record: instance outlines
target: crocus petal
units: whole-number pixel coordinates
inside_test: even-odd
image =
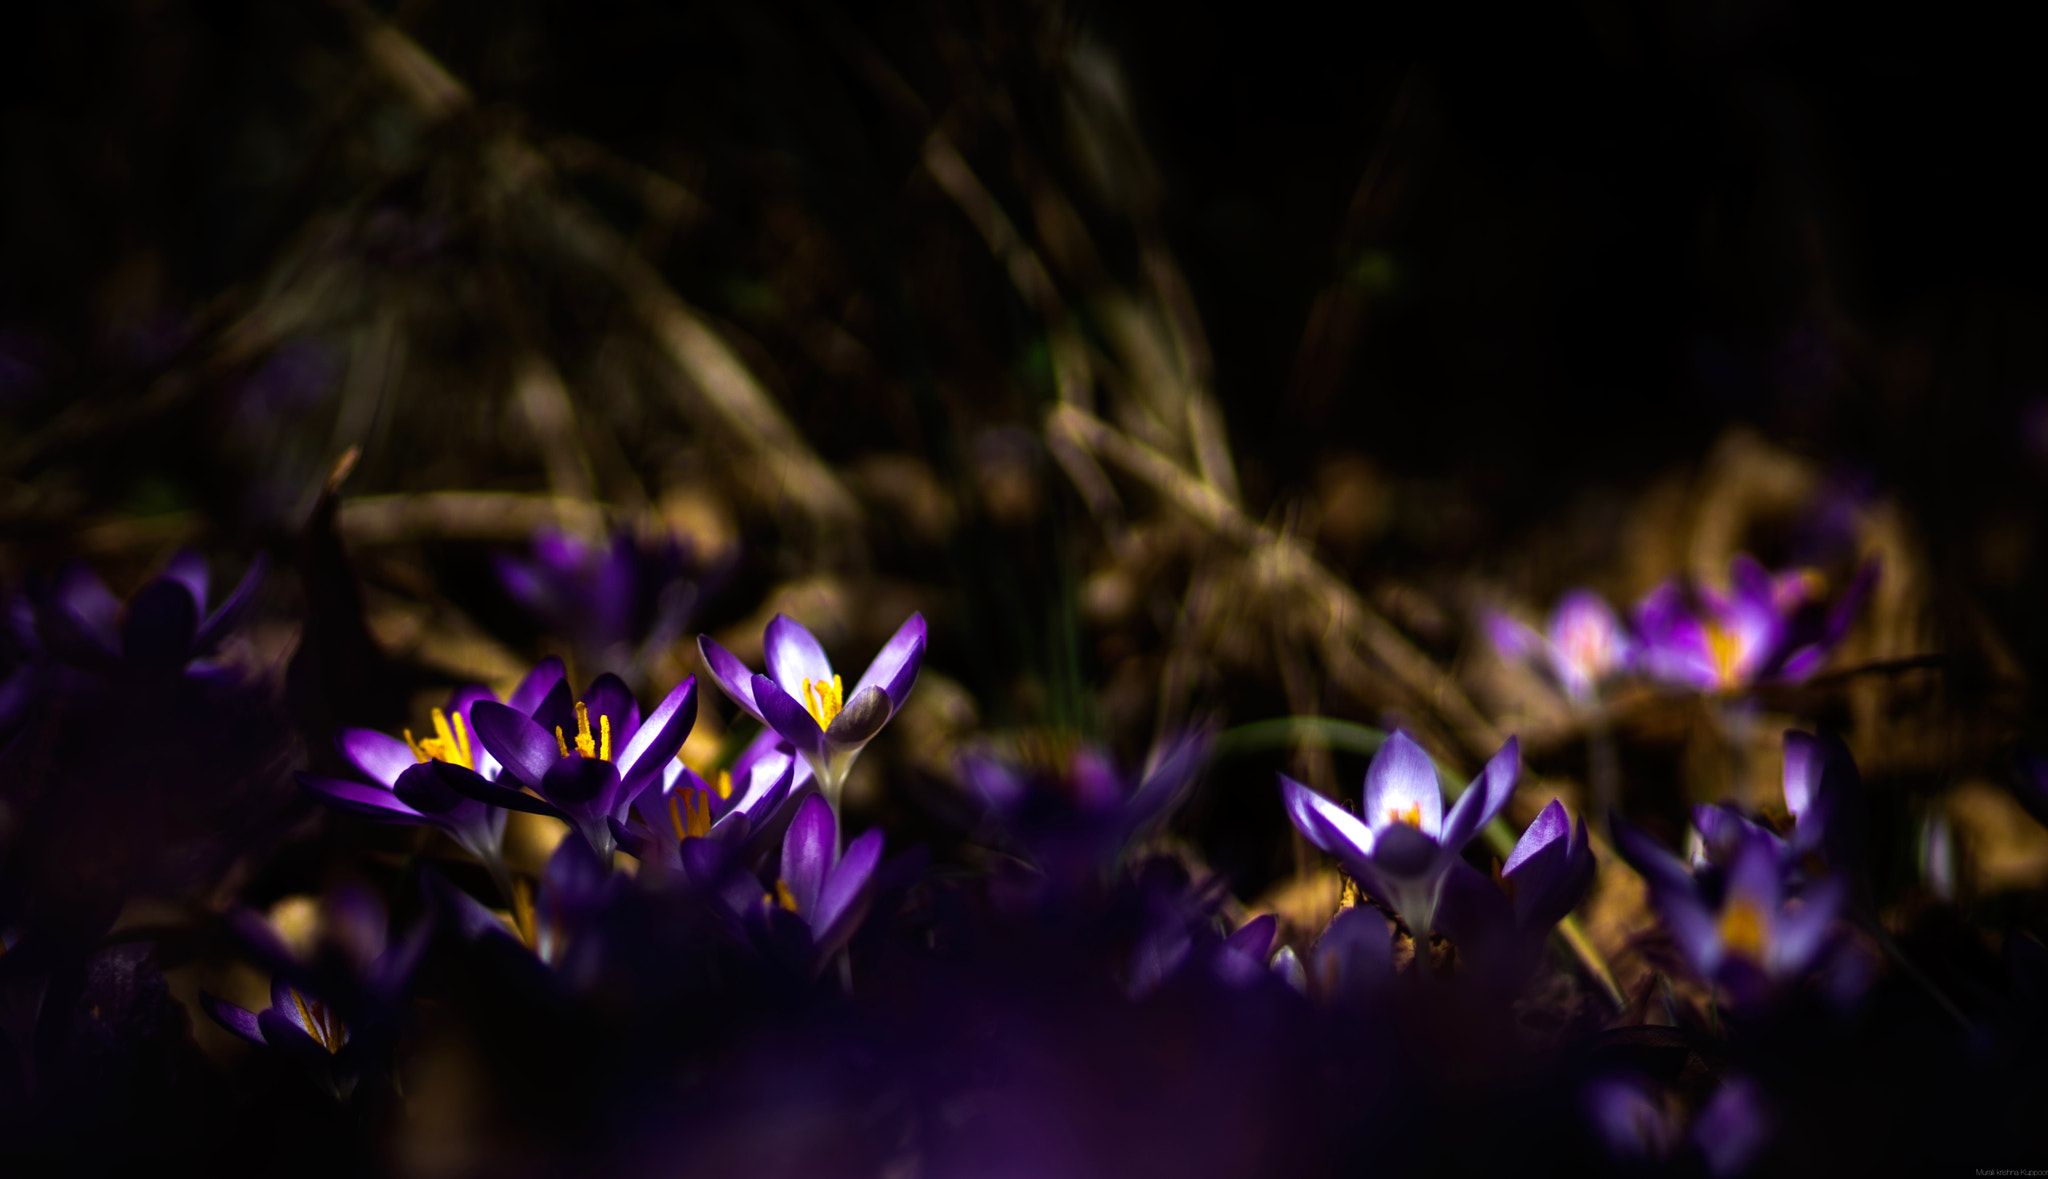
[[[840,940],[841,935],[837,927],[843,923],[863,898],[873,880],[883,848],[883,833],[878,829],[871,829],[852,841],[841,859],[831,870],[818,897],[813,925],[814,934],[822,946]]]
[[[198,608],[185,585],[177,581],[159,578],[143,586],[130,601],[122,632],[123,654],[130,663],[171,668],[184,664],[190,657],[198,622]]]
[[[1301,994],[1306,994],[1308,987],[1306,971],[1302,963],[1291,947],[1282,946],[1274,958],[1271,967],[1272,973],[1293,990]]]
[[[1447,856],[1454,857],[1455,853],[1439,844],[1425,833],[1404,823],[1391,824],[1377,832],[1372,860],[1376,875],[1392,881],[1409,881],[1427,879]]]
[[[892,711],[900,709],[910,693],[921,666],[927,644],[927,624],[920,613],[912,613],[869,665],[854,689],[854,695],[869,687],[881,688],[891,701]]]
[[[690,676],[673,688],[626,744],[615,760],[628,789],[645,785],[673,759],[686,740],[694,724],[698,705],[695,676]]]
[[[561,659],[551,656],[539,663],[525,676],[506,702],[509,707],[524,715],[531,716],[554,686],[565,681],[567,672]]]
[[[549,801],[566,810],[588,807],[596,811],[610,811],[609,803],[621,782],[615,765],[603,760],[572,754],[558,759],[543,777],[540,790]]]
[[[289,1055],[303,1066],[316,1069],[328,1066],[331,1062],[332,1054],[301,1027],[294,1012],[292,1018],[288,1018],[274,1006],[258,1014],[257,1019],[266,1045]]]
[[[430,766],[446,785],[479,802],[508,811],[514,810],[557,818],[568,818],[560,808],[543,799],[532,796],[499,781],[489,781],[471,771],[450,763],[432,762]]]
[[[1789,729],[1783,736],[1783,760],[1784,764],[1783,787],[1787,810],[1795,819],[1808,809],[1817,791],[1822,765],[1818,743],[1811,734]]]
[[[1691,1132],[1691,1139],[1706,1161],[1709,1174],[1718,1179],[1727,1179],[1746,1171],[1768,1144],[1775,1131],[1775,1120],[1760,1088],[1746,1077],[1732,1074],[1696,1117]]]
[[[300,772],[294,775],[300,786],[335,808],[379,821],[414,824],[427,822],[428,818],[395,796],[388,788]]]
[[[1444,821],[1439,841],[1449,850],[1456,852],[1505,808],[1513,794],[1520,768],[1518,739],[1511,736],[1459,798]]]
[[[1135,834],[1157,819],[1167,814],[1185,798],[1198,777],[1211,745],[1211,732],[1197,729],[1176,739],[1157,757],[1154,766],[1144,777],[1125,805],[1124,823],[1126,831]]]
[[[442,772],[432,763],[416,763],[401,774],[392,789],[393,795],[423,815],[444,816],[472,801],[467,794],[447,784],[452,772],[471,773],[461,766],[451,766],[451,772]]]
[[[1692,892],[1667,892],[1660,897],[1659,910],[1666,928],[1680,948],[1703,976],[1711,977],[1719,967],[1725,951],[1713,916]]]
[[[817,911],[818,901],[831,867],[836,837],[836,826],[830,806],[823,798],[814,795],[802,804],[784,837],[781,865],[781,880],[788,889],[798,915],[810,923]]]
[[[1839,877],[1831,877],[1806,889],[1796,905],[1789,905],[1775,917],[1767,949],[1769,972],[1778,977],[1794,977],[1804,972],[1822,949],[1847,896],[1846,886]]]
[[[825,739],[832,748],[840,750],[858,749],[879,732],[890,718],[892,710],[889,698],[881,689],[870,687],[855,692],[825,730]]]
[[[1261,915],[1247,922],[1225,939],[1224,945],[1226,949],[1242,954],[1262,964],[1270,951],[1277,928],[1277,919],[1270,913]]]
[[[1356,906],[1338,913],[1321,935],[1312,951],[1313,977],[1320,994],[1329,999],[1365,999],[1392,974],[1392,928],[1378,911],[1366,906]]]
[[[600,717],[609,717],[613,748],[616,752],[630,741],[640,728],[641,714],[637,701],[623,680],[615,674],[607,672],[597,677],[583,694],[582,701],[586,707],[593,736],[600,732]]]
[[[192,643],[192,651],[195,656],[208,655],[237,626],[254,601],[255,594],[267,569],[268,557],[259,552],[236,587],[220,605],[200,623]],[[197,601],[203,609],[203,597]]]
[[[1520,661],[1547,652],[1548,644],[1544,637],[1525,623],[1499,611],[1486,611],[1482,621],[1483,630],[1499,656],[1506,661]]]
[[[756,701],[752,681],[754,674],[740,661],[708,636],[699,636],[700,653],[714,680],[725,693],[748,714],[767,723]]]
[[[1394,823],[1406,823],[1409,817],[1417,818],[1422,832],[1434,839],[1442,829],[1442,797],[1434,767],[1428,755],[1406,733],[1396,730],[1375,755],[1368,768],[1364,794],[1364,819],[1377,833]]]
[[[1304,785],[1282,774],[1279,779],[1284,805],[1295,826],[1311,844],[1345,862],[1347,868],[1369,860],[1375,843],[1375,834],[1365,823]]]
[[[226,1002],[202,990],[199,995],[202,1009],[227,1031],[253,1043],[264,1044],[265,1040],[256,1014],[238,1006]]]
[[[821,758],[827,754],[825,735],[809,712],[767,676],[755,675],[752,682],[753,693],[766,723],[806,757]]]
[[[82,565],[72,564],[59,574],[47,598],[36,603],[36,630],[46,646],[57,656],[89,663],[110,661],[118,658],[120,604],[95,573]]]
[[[336,735],[337,749],[359,770],[372,780],[388,788],[395,784],[400,774],[420,762],[406,743],[383,733],[359,728],[341,728]]]
[[[1658,844],[1646,834],[1620,818],[1611,819],[1611,828],[1617,853],[1658,893],[1691,892],[1695,889],[1690,873],[1682,861]]]
[[[198,610],[203,613],[210,591],[210,577],[206,559],[197,552],[189,548],[179,550],[166,564],[158,577],[183,585],[193,599]]]
[[[803,700],[806,681],[830,685],[833,675],[831,664],[817,640],[805,627],[784,615],[778,614],[769,623],[764,633],[764,654],[769,676],[793,699]]]
[[[507,706],[481,700],[471,710],[471,723],[475,730],[475,737],[501,764],[506,772],[525,785],[538,788],[548,771],[561,756],[560,744],[554,734],[526,715]]]
[[[1512,876],[1521,865],[1538,851],[1554,842],[1567,840],[1571,831],[1571,821],[1560,800],[1554,798],[1531,823],[1513,849],[1502,868],[1503,879]]]

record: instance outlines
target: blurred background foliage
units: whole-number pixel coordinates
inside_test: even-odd
[[[1765,797],[1785,723],[1842,730],[1876,794],[1885,897],[1915,903],[1917,824],[1937,813],[1956,824],[1970,896],[2038,916],[2048,843],[2004,787],[2014,746],[2047,741],[2037,685],[2048,652],[2041,517],[2048,470],[2047,240],[2030,166],[2045,82],[1990,6],[1919,13],[1824,3],[1276,6],[930,0],[916,3],[83,0],[15,8],[0,26],[0,576],[15,585],[81,556],[126,591],[184,544],[237,569],[261,550],[278,562],[239,658],[286,678],[304,760],[319,764],[335,722],[397,729],[458,678],[506,684],[543,652],[594,662],[523,613],[494,573],[538,528],[680,546],[703,578],[684,631],[617,668],[654,692],[697,670],[697,631],[756,661],[762,621],[782,610],[860,659],[915,608],[933,621],[932,655],[910,711],[859,765],[847,805],[896,844],[957,845],[975,822],[951,769],[955,745],[979,733],[1100,738],[1135,762],[1162,733],[1295,715],[1404,726],[1465,772],[1517,730],[1535,771],[1515,821],[1557,792],[1583,803],[1588,723],[1492,656],[1473,623],[1485,607],[1536,616],[1578,583],[1626,602],[1675,572],[1717,581],[1736,551],[1840,578],[1874,555],[1883,577],[1834,674],[1766,696],[1745,769],[1719,761],[1726,717],[1696,702],[1643,693],[1612,701],[1628,813],[1674,840],[1688,799]],[[1306,873],[1271,789],[1277,764],[1342,794],[1364,763],[1355,749],[1229,743],[1174,838],[1309,937],[1337,886]],[[263,906],[308,892],[351,840],[397,856],[414,834],[330,823],[279,785],[299,824],[221,888]],[[1611,872],[1586,916],[1625,990],[1642,980],[1640,887]],[[715,755],[734,716],[716,702],[688,752]],[[183,947],[199,974],[214,942]]]

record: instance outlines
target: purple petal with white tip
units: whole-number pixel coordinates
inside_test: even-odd
[[[1560,800],[1554,798],[1531,823],[1513,849],[1502,868],[1503,879],[1512,876],[1524,862],[1552,843],[1568,840],[1571,830],[1571,822]]]
[[[334,808],[382,822],[416,824],[428,822],[429,818],[399,799],[388,788],[300,772],[294,775],[300,786]]]
[[[1376,754],[1368,767],[1364,795],[1364,820],[1377,832],[1395,824],[1405,824],[1411,815],[1419,820],[1419,829],[1434,840],[1442,829],[1442,796],[1435,769],[1428,755],[1406,733],[1396,730]]]
[[[1511,736],[1459,798],[1443,822],[1439,842],[1455,853],[1505,808],[1513,794],[1519,774],[1519,741]]]
[[[813,925],[814,935],[823,949],[837,949],[836,943],[852,931],[842,933],[838,927],[844,924],[864,897],[873,881],[883,848],[883,833],[878,829],[871,829],[852,841],[838,863],[833,867],[818,897]]]
[[[748,714],[767,723],[756,701],[752,681],[754,673],[724,648],[708,636],[699,636],[699,651],[714,680],[725,693]]]
[[[803,698],[806,680],[830,685],[833,674],[832,665],[817,640],[804,626],[779,613],[769,623],[764,634],[764,654],[769,676],[791,697],[799,700]]]
[[[1282,774],[1279,779],[1284,805],[1295,826],[1310,843],[1327,853],[1337,856],[1349,868],[1369,861],[1375,844],[1375,834],[1365,823],[1304,785]]]
[[[395,784],[400,774],[418,763],[418,758],[403,741],[380,732],[355,728],[341,728],[336,735],[337,749],[359,770],[372,780],[388,788]]]
[[[628,789],[636,789],[651,781],[676,755],[686,740],[695,722],[698,704],[695,676],[690,676],[671,690],[616,757],[616,763]]]
[[[202,990],[199,996],[202,1009],[228,1032],[253,1043],[264,1045],[265,1041],[257,1014],[235,1005],[228,1003]]]

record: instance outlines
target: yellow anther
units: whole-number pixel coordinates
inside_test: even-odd
[[[459,712],[452,717],[437,707],[430,714],[435,732],[433,737],[417,740],[410,729],[402,730],[405,740],[418,762],[425,763],[434,759],[474,770],[473,748],[463,718]]]
[[[803,683],[803,701],[807,710],[821,729],[827,727],[843,708],[843,682],[841,677],[835,674],[829,684],[821,680],[815,681],[807,677]]]
[[[673,827],[679,840],[690,838],[705,838],[710,834],[711,826],[710,801],[708,793],[693,787],[683,787],[670,796],[669,809]]]
[[[1757,905],[1746,900],[1734,899],[1726,903],[1718,923],[1718,932],[1722,942],[1729,953],[1757,961],[1762,961],[1767,939],[1765,915]]]
[[[732,797],[733,787],[732,777],[729,770],[720,770],[716,782],[716,790],[721,800],[728,800]]]
[[[583,758],[612,761],[611,728],[608,715],[599,715],[599,733],[594,736],[591,728],[587,704],[579,701],[575,706],[578,731],[573,740],[575,752]],[[555,732],[562,757],[570,756],[571,743],[558,725]]]
[[[1737,679],[1736,669],[1743,652],[1743,645],[1739,636],[1713,623],[1708,623],[1705,628],[1708,647],[1718,681],[1725,686],[1733,686]]]
[[[796,900],[784,880],[778,878],[775,887],[774,900],[776,905],[790,912],[797,912]]]
[[[1412,803],[1405,811],[1391,807],[1386,810],[1387,821],[1393,823],[1402,823],[1418,829],[1422,826],[1422,816],[1419,802]]]
[[[309,1000],[294,988],[290,992],[301,1023],[315,1042],[332,1054],[339,1051],[345,1040],[345,1032],[319,1000]]]
[[[1360,891],[1356,882],[1347,876],[1343,881],[1337,908],[1340,913],[1356,906],[1360,899]]]

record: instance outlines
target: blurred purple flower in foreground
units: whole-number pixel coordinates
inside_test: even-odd
[[[507,592],[551,633],[570,640],[581,667],[615,669],[635,683],[653,658],[681,637],[700,599],[700,574],[689,550],[671,535],[647,536],[631,528],[621,528],[606,542],[547,528],[534,534],[530,560],[501,553],[496,559],[497,573]]]
[[[477,741],[504,770],[496,781],[456,762],[433,760],[432,769],[454,791],[491,806],[548,815],[568,821],[580,831],[600,858],[609,857],[616,845],[612,823],[623,820],[640,792],[658,781],[689,735],[698,710],[694,675],[676,686],[643,722],[637,701],[621,679],[608,673],[594,680],[580,701],[573,702],[566,678],[557,678],[530,711],[481,699],[470,706]],[[537,792],[538,797],[502,783],[505,776]]]
[[[1596,867],[1583,816],[1574,825],[1560,801],[1553,799],[1527,828],[1500,870],[1498,884],[1461,861],[1450,866],[1440,923],[1458,945],[1461,956],[1484,978],[1508,991],[1518,989],[1539,964],[1542,945],[1553,927],[1579,905],[1594,879]]]
[[[756,674],[708,636],[699,637],[700,652],[718,685],[738,706],[779,734],[812,769],[828,802],[836,809],[846,775],[862,749],[906,702],[922,664],[926,645],[926,624],[921,614],[913,614],[879,652],[849,696],[815,637],[800,624],[779,613],[766,627],[764,649],[769,675]]]
[[[1729,1179],[1747,1169],[1772,1139],[1776,1122],[1761,1087],[1740,1073],[1728,1076],[1688,1125],[1676,1095],[1649,1080],[1631,1073],[1600,1078],[1588,1084],[1583,1092],[1584,1110],[1599,1142],[1618,1163],[1655,1167],[1670,1162],[1683,1145],[1692,1148],[1715,1179]]]
[[[1704,691],[1735,692],[1772,679],[1798,682],[1812,675],[1843,638],[1879,572],[1875,562],[1865,563],[1830,606],[1819,573],[1800,569],[1773,576],[1748,556],[1737,556],[1731,564],[1728,591],[1700,585],[1690,598],[1677,580],[1667,581],[1651,592],[1634,610],[1641,648],[1637,666],[1647,675],[1667,683]]]
[[[1560,600],[1549,621],[1547,632],[1540,633],[1525,623],[1501,613],[1489,613],[1485,620],[1486,632],[1503,659],[1529,662],[1555,681],[1570,702],[1581,705],[1592,703],[1602,682],[1631,668],[1635,653],[1633,641],[1612,608],[1599,595],[1587,590],[1575,590]]]
[[[1361,886],[1401,914],[1418,946],[1427,944],[1446,876],[1465,845],[1507,805],[1519,774],[1519,743],[1511,737],[1445,815],[1440,784],[1429,756],[1404,733],[1396,731],[1374,757],[1366,773],[1363,821],[1286,775],[1279,775],[1283,799],[1292,822],[1313,845],[1336,857]]]

